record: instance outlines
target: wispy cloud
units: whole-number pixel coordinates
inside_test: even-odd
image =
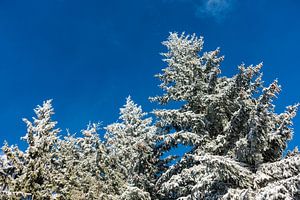
[[[195,9],[195,16],[199,18],[212,18],[216,20],[217,21],[221,21],[228,15],[230,11],[232,11],[236,4],[237,0],[163,0],[164,3],[187,3],[192,5]]]
[[[235,0],[203,0],[198,4],[197,5],[196,12],[196,16],[200,18],[212,17],[218,20],[220,20],[224,19],[229,12],[233,9],[235,2]]]

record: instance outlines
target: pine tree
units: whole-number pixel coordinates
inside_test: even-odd
[[[85,130],[82,130],[83,137],[76,137],[73,135],[68,134],[63,140],[59,140],[59,152],[60,152],[58,161],[59,165],[57,169],[59,177],[60,192],[63,199],[76,199],[80,200],[89,199],[117,199],[120,190],[122,190],[124,182],[122,179],[120,174],[109,167],[110,159],[107,153],[107,149],[99,137],[97,132],[100,124],[96,123],[90,123]]]
[[[24,138],[28,145],[25,153],[15,145],[9,146],[6,142],[2,148],[3,154],[0,158],[0,199],[7,200],[23,199],[92,200],[145,200],[156,199],[199,200],[206,199],[235,200],[300,199],[300,154],[297,148],[292,151],[287,151],[287,142],[293,138],[292,120],[298,110],[298,104],[287,107],[283,113],[277,114],[273,102],[281,89],[277,79],[265,88],[263,85],[261,69],[262,63],[255,66],[240,65],[238,73],[232,77],[221,76],[220,65],[224,58],[218,49],[200,54],[203,47],[203,38],[190,35],[171,33],[167,41],[163,42],[169,51],[162,54],[167,65],[157,77],[161,80],[162,95],[150,99],[164,105],[179,101],[182,106],[176,109],[160,109],[152,111],[156,116],[155,123],[129,96],[120,111],[119,121],[106,127],[103,140],[99,135],[99,123],[90,123],[82,132],[82,137],[69,134],[63,138],[59,135],[60,129],[56,128],[56,121],[52,121],[53,109],[50,99],[34,110],[37,116],[32,122],[26,119],[27,132]],[[172,164],[177,157],[171,155],[164,157],[172,148],[176,148],[180,145],[187,145],[192,148],[176,162]]]
[[[3,169],[5,172],[6,182],[4,188],[3,198],[6,198],[5,195],[11,199],[27,198],[48,199],[56,191],[53,187],[53,178],[55,161],[58,153],[56,144],[58,139],[57,135],[60,130],[55,128],[57,122],[52,121],[51,117],[54,113],[50,100],[43,102],[43,106],[39,106],[34,110],[37,117],[33,119],[33,123],[26,119],[22,119],[27,125],[27,133],[23,138],[28,143],[28,147],[25,153],[16,146],[9,147],[6,143],[2,149],[6,157],[6,162]]]
[[[163,43],[169,50],[163,55],[168,66],[157,76],[162,82],[160,86],[165,92],[162,96],[151,98],[152,101],[157,101],[161,104],[166,104],[172,101],[178,101],[184,103],[180,109],[166,109],[153,111],[159,119],[157,125],[171,140],[170,144],[175,145],[179,143],[192,145],[192,150],[183,156],[183,158],[160,177],[156,184],[161,199],[295,199],[300,198],[300,153],[293,153],[288,157],[282,157],[288,142],[292,137],[292,119],[295,115],[298,105],[288,107],[284,113],[276,114],[274,110],[273,100],[280,91],[280,87],[276,79],[269,87],[263,87],[261,70],[262,64],[247,67],[243,65],[239,66],[239,73],[231,78],[220,76],[221,71],[219,67],[224,57],[219,55],[219,49],[209,52],[200,53],[203,47],[203,38],[183,34],[171,33],[167,41]]]
[[[0,160],[0,199],[70,199],[75,200],[95,199],[114,200],[118,198],[124,189],[126,184],[120,173],[114,171],[110,168],[110,158],[107,153],[107,149],[97,134],[98,124],[89,124],[87,128],[82,131],[83,137],[75,137],[70,134],[63,139],[59,139],[58,134],[60,130],[55,128],[56,122],[51,119],[54,112],[51,104],[51,100],[43,102],[43,106],[39,106],[34,110],[38,118],[33,118],[33,123],[26,119],[23,119],[27,125],[27,132],[24,138],[28,144],[27,150],[23,152],[16,146],[10,146],[6,143],[2,148],[4,155]]]
[[[121,199],[149,199],[153,190],[157,173],[159,169],[159,158],[160,154],[155,150],[157,141],[156,135],[156,128],[151,125],[153,119],[149,118],[143,118],[148,114],[143,112],[141,106],[136,105],[129,96],[124,107],[120,109],[120,118],[121,122],[114,123],[106,127],[107,132],[105,136],[106,140],[106,145],[108,149],[110,157],[116,161],[113,167],[118,169],[123,174],[128,185],[127,189],[121,197]]]

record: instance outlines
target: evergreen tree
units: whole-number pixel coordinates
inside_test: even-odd
[[[130,198],[139,199],[150,199],[150,195],[153,191],[154,186],[158,170],[158,163],[160,154],[156,150],[156,127],[151,125],[153,119],[149,118],[143,118],[148,114],[143,112],[141,106],[136,105],[129,96],[124,107],[120,109],[120,118],[121,122],[114,123],[106,127],[107,132],[105,136],[106,140],[106,145],[108,149],[110,158],[115,159],[114,168],[117,168],[123,174],[128,185],[127,191],[121,196],[127,200],[129,196],[134,195]]]
[[[6,143],[2,149],[6,157],[6,163],[2,163],[3,168],[2,169],[5,173],[5,182],[2,187],[4,188],[3,198],[15,199],[26,198],[49,199],[55,191],[53,184],[55,177],[51,174],[55,174],[54,169],[55,161],[58,155],[56,143],[58,139],[57,135],[60,130],[55,128],[56,122],[51,119],[52,114],[54,114],[50,100],[43,102],[43,106],[39,106],[34,110],[37,117],[33,119],[33,123],[26,119],[22,119],[27,125],[27,132],[23,139],[27,141],[28,147],[25,153],[18,149],[18,147],[9,147]]]
[[[98,132],[99,124],[92,123],[88,125],[86,129],[82,131],[83,137],[75,137],[69,134],[63,140],[59,140],[59,150],[60,154],[58,159],[59,167],[57,168],[59,180],[59,187],[61,195],[64,199],[76,199],[80,200],[89,199],[116,199],[124,186],[125,183],[118,172],[110,168],[109,169],[110,158],[107,153],[107,149],[99,137]]]
[[[3,154],[0,158],[0,199],[7,200],[23,199],[92,200],[145,200],[156,199],[199,200],[206,199],[235,200],[300,199],[300,154],[297,148],[286,153],[287,143],[293,137],[292,120],[296,113],[299,105],[288,106],[283,113],[277,114],[272,100],[281,92],[277,79],[267,87],[263,86],[261,69],[263,64],[247,67],[243,64],[239,66],[239,72],[232,77],[221,76],[220,65],[224,58],[218,49],[200,54],[203,47],[203,38],[190,35],[171,33],[167,41],[163,42],[169,51],[162,54],[167,65],[157,77],[161,80],[162,95],[150,99],[164,105],[174,102],[180,102],[182,106],[176,109],[159,109],[152,112],[157,116],[154,124],[144,111],[128,97],[125,104],[120,110],[119,121],[105,127],[104,140],[99,137],[99,124],[91,123],[82,132],[82,137],[69,134],[63,138],[59,138],[60,129],[56,128],[56,122],[52,120],[53,110],[50,99],[34,110],[37,116],[32,122],[26,119],[27,132],[24,138],[29,146],[24,153],[16,146],[9,146],[6,142],[2,148]],[[165,158],[162,156],[179,145],[188,145],[193,147],[174,164],[170,164],[178,157],[170,155]]]
[[[168,40],[162,44],[168,48],[168,52],[163,54],[168,65],[158,77],[162,82],[160,86],[165,92],[162,96],[158,96],[150,99],[166,105],[169,101],[179,101],[184,104],[180,109],[166,109],[153,111],[159,119],[157,125],[171,140],[170,144],[175,145],[180,143],[193,145],[192,150],[160,177],[156,184],[161,199],[293,199],[300,198],[300,165],[298,153],[293,153],[288,157],[283,157],[283,153],[286,148],[288,140],[292,138],[291,120],[295,116],[298,105],[288,107],[284,113],[276,114],[271,100],[281,91],[276,79],[269,87],[264,87],[261,80],[262,76],[260,71],[262,64],[247,67],[243,65],[239,66],[239,73],[231,78],[220,76],[221,71],[219,67],[224,57],[219,57],[219,49],[199,55],[203,47],[203,38],[198,38],[194,35],[190,35],[171,33]],[[171,134],[172,129],[176,132]]]

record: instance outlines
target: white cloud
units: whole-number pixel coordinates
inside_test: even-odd
[[[165,3],[187,3],[192,5],[195,9],[195,13],[196,17],[200,18],[204,18],[211,17],[218,21],[220,21],[226,17],[229,12],[233,9],[236,3],[236,0],[161,0]]]
[[[236,0],[203,0],[200,2],[201,3],[197,5],[196,16],[201,18],[208,17],[212,17],[218,20],[220,20],[224,18],[232,9],[234,5],[235,1]]]

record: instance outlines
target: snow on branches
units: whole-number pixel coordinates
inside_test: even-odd
[[[276,114],[274,110],[273,100],[280,91],[280,87],[276,79],[269,87],[263,87],[261,68],[263,63],[253,66],[245,67],[243,63],[239,67],[240,73],[230,78],[221,75],[219,67],[224,57],[218,57],[219,49],[209,52],[200,53],[203,47],[203,38],[183,34],[171,33],[167,41],[163,43],[168,49],[168,53],[162,53],[168,66],[157,76],[161,81],[160,87],[166,92],[161,96],[151,98],[152,101],[157,101],[162,104],[166,104],[171,101],[181,101],[183,105],[177,109],[154,110],[154,114],[158,117],[157,126],[165,134],[178,138],[180,134],[186,134],[183,141],[192,141],[193,148],[174,166],[161,175],[157,183],[158,192],[161,199],[217,199],[237,197],[244,193],[263,193],[259,195],[245,195],[243,199],[271,199],[271,193],[265,194],[269,185],[275,184],[284,197],[299,198],[300,180],[296,178],[300,171],[299,154],[293,154],[290,159],[283,159],[283,153],[287,147],[287,143],[292,137],[292,119],[296,113],[298,105],[289,106],[284,113]],[[257,181],[261,174],[273,173],[279,162],[285,163],[284,171],[292,175],[288,177],[280,177],[274,182],[269,179],[263,180],[270,184],[260,185]],[[294,189],[286,189],[288,183],[292,184]],[[187,135],[187,131],[193,133]],[[268,168],[264,166],[269,163]]]
[[[163,42],[168,51],[162,54],[167,65],[157,76],[161,82],[160,87],[163,91],[163,95],[149,98],[163,105],[176,101],[180,102],[181,106],[173,109],[156,109],[151,112],[156,116],[154,122],[129,96],[120,111],[119,121],[105,127],[102,133],[98,123],[91,123],[81,132],[81,136],[72,135],[60,136],[60,129],[56,127],[57,122],[52,120],[53,111],[51,99],[34,109],[36,116],[31,120],[23,119],[27,126],[27,132],[23,138],[29,144],[25,152],[15,146],[9,146],[6,142],[2,148],[3,154],[0,158],[0,199],[51,199],[148,200],[152,199],[165,200],[240,199],[250,200],[285,199],[300,199],[300,155],[297,148],[284,154],[287,149],[287,142],[293,138],[292,120],[296,114],[299,104],[288,106],[284,112],[277,114],[273,102],[281,90],[277,80],[265,87],[262,80],[262,63],[246,67],[243,63],[238,68],[238,73],[232,77],[222,76],[220,66],[225,56],[219,56],[220,49],[201,53],[203,46],[203,38],[191,35],[171,33],[167,41]],[[175,162],[176,156],[162,156],[180,145],[187,145],[192,148]]]

